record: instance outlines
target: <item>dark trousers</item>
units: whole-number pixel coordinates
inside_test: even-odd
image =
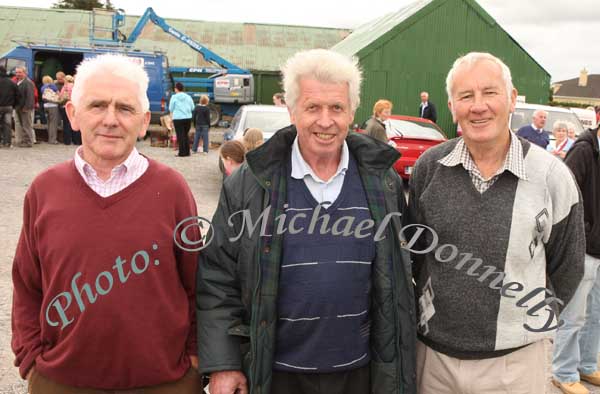
[[[176,132],[178,144],[179,149],[178,156],[190,156],[190,150],[188,134],[191,126],[191,118],[189,119],[183,119],[173,120],[174,126]]]
[[[13,109],[10,105],[5,107],[0,107],[0,142],[5,146],[10,146],[12,137],[12,117]]]
[[[66,111],[63,105],[58,108],[62,119],[63,131],[63,143],[66,145],[70,145],[73,141],[73,134],[70,122],[66,114]]]
[[[370,394],[370,371],[368,365],[364,367],[344,372],[319,374],[293,373],[273,371],[272,380],[271,394]]]

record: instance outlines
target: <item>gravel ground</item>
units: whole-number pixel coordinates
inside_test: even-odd
[[[22,148],[0,149],[0,166],[2,173],[0,180],[0,188],[3,202],[0,206],[0,394],[26,394],[26,384],[21,380],[13,363],[14,357],[10,347],[11,330],[10,325],[10,317],[12,290],[11,275],[11,266],[22,221],[22,205],[25,192],[35,176],[49,166],[71,158],[75,150],[75,146],[51,145],[43,143],[28,149]],[[175,158],[173,149],[150,147],[149,140],[138,143],[138,149],[147,156],[173,167],[185,176],[195,196],[200,216],[211,218],[217,204],[221,183],[221,177],[217,166],[218,154],[216,150],[211,150],[208,155],[197,154],[187,158]],[[549,371],[547,387],[534,394],[560,394],[560,391],[552,386],[549,381]],[[593,394],[600,394],[600,388],[586,385]],[[548,343],[548,354],[551,355],[551,345]],[[215,139],[219,140],[218,133]]]

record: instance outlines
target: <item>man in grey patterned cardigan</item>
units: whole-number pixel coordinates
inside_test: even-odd
[[[569,301],[582,277],[585,246],[582,202],[572,175],[562,162],[538,147],[514,135],[508,125],[510,114],[514,109],[517,93],[512,84],[510,70],[501,60],[487,53],[469,53],[455,62],[447,77],[448,105],[454,119],[462,128],[463,136],[430,149],[418,160],[411,178],[410,195],[412,222],[426,226],[408,243],[415,256],[414,270],[419,308],[417,357],[418,393],[423,394],[439,394],[463,392],[490,393],[508,392],[537,393],[544,391],[546,354],[543,341],[556,330],[558,309]]]

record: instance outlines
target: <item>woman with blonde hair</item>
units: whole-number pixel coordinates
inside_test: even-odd
[[[385,124],[384,123],[389,117],[391,115],[391,111],[394,105],[388,100],[381,99],[376,102],[373,108],[373,116],[366,123],[366,134],[385,143],[388,143],[388,141]]]
[[[203,145],[203,153],[208,155],[209,149],[209,145],[210,111],[208,107],[209,99],[208,95],[203,95],[200,97],[199,104],[195,108],[192,116],[195,126],[194,142],[192,148],[192,153],[197,153],[200,139],[202,137]]]
[[[71,94],[73,89],[74,83],[74,77],[70,75],[66,75],[64,79],[65,82],[59,94],[61,106],[63,109],[61,112],[63,124],[63,141],[65,145],[69,145],[72,143],[76,145],[81,145],[81,135],[78,131],[74,131],[72,128],[69,120],[64,109],[65,104],[71,99]]]
[[[243,143],[247,152],[248,152],[258,147],[263,144],[264,140],[263,132],[257,128],[247,128],[243,134]]]
[[[54,83],[53,79],[50,76],[46,75],[41,79],[43,84],[40,90],[42,97],[43,107],[43,111],[47,112],[48,136],[48,143],[53,144],[58,144],[57,139],[57,133],[59,117],[59,111],[58,104],[60,101],[58,93],[58,89]]]

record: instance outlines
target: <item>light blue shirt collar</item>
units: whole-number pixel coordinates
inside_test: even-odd
[[[292,164],[291,171],[291,176],[296,179],[303,179],[307,176],[310,176],[315,182],[328,184],[340,174],[344,175],[348,168],[349,158],[349,150],[346,141],[343,142],[341,157],[336,173],[327,181],[323,180],[316,175],[308,163],[304,160],[299,147],[298,138],[296,135],[292,148],[292,156],[291,160]]]

